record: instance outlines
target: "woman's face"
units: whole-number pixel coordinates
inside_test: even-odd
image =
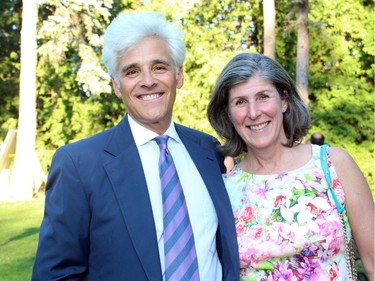
[[[245,82],[234,86],[229,90],[229,104],[228,106],[230,118],[237,132],[248,146],[248,149],[262,149],[277,144],[287,141],[286,140],[285,132],[283,126],[283,113],[287,110],[288,104],[286,100],[281,100],[280,96],[275,86],[271,83],[263,79],[257,74]]]

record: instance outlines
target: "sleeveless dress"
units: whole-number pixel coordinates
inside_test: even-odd
[[[347,280],[347,273],[345,257],[345,243],[343,230],[338,213],[322,171],[319,153],[320,146],[312,145],[312,157],[307,164],[295,170],[284,173],[269,175],[254,175],[241,170],[236,163],[234,168],[224,177],[227,190],[230,197],[235,220],[241,267],[241,280],[312,280]],[[333,183],[333,187],[341,203],[345,203],[345,195],[330,159],[328,161]],[[352,238],[349,232],[348,239]]]

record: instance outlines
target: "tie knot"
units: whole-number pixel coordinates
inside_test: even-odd
[[[157,143],[160,149],[166,150],[167,146],[167,142],[169,138],[170,137],[166,135],[162,135],[157,137],[156,136],[155,140]]]

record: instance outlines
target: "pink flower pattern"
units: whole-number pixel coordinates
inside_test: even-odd
[[[231,200],[235,220],[241,267],[241,281],[260,280],[286,280],[290,281],[299,280],[324,281],[343,280],[347,279],[343,230],[339,220],[339,216],[321,168],[319,156],[319,146],[312,145],[313,153],[311,160],[301,168],[287,173],[272,175],[253,175],[241,170],[237,165],[224,178],[227,190]],[[333,186],[340,201],[343,205],[345,201],[345,195],[340,182],[330,159],[329,164],[333,181]]]

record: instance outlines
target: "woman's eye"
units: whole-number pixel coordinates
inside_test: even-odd
[[[269,98],[269,96],[267,95],[261,95],[258,97],[258,101],[261,102],[267,101]]]
[[[240,107],[245,105],[246,101],[247,100],[242,99],[238,99],[234,101],[233,104],[235,106]]]

